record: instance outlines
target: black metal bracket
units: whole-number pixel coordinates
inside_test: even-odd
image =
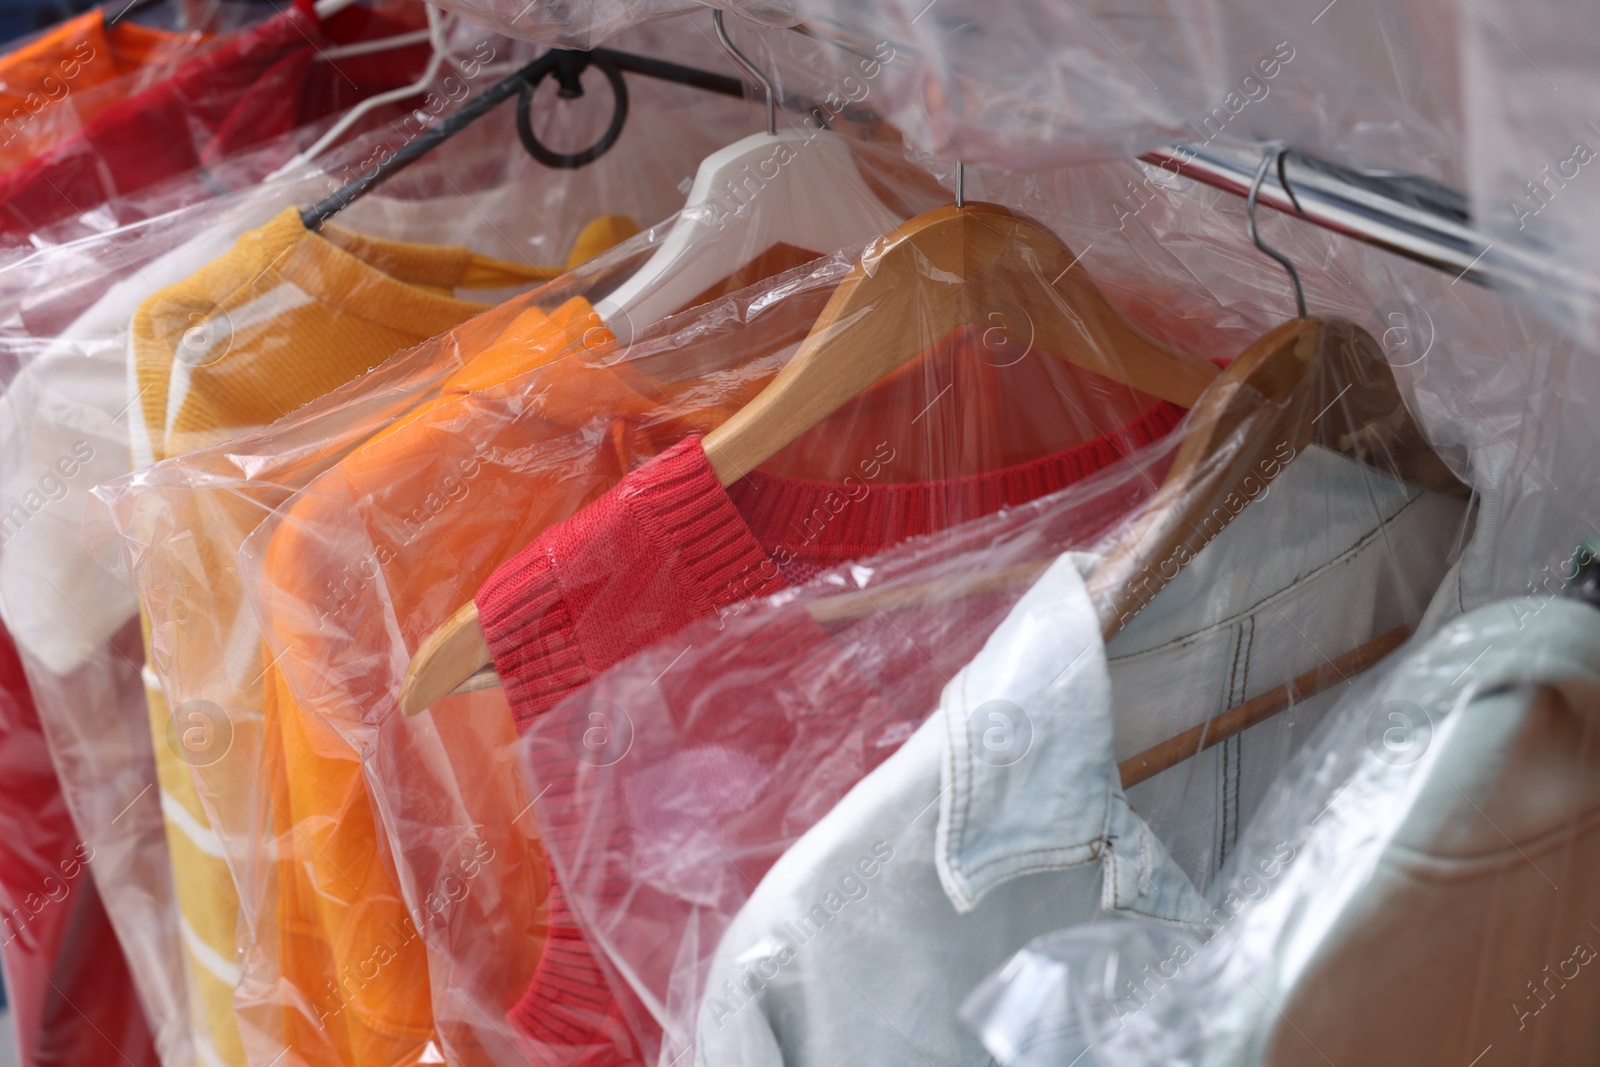
[[[556,51],[554,64],[525,81],[520,93],[516,121],[519,137],[527,151],[541,163],[554,168],[572,169],[582,166],[600,157],[614,145],[625,125],[629,106],[627,86],[621,74],[626,71],[678,83],[729,96],[743,97],[744,85],[739,79],[609,49],[597,49],[592,51]],[[571,153],[556,153],[541,143],[533,132],[530,111],[535,92],[547,75],[556,78],[559,99],[578,99],[585,94],[580,76],[591,66],[604,73],[611,88],[614,102],[612,118],[601,138],[590,148]]]
[[[744,96],[744,83],[737,78],[609,49],[587,51],[552,50],[512,73],[336,191],[301,212],[302,224],[314,231],[349,204],[382,183],[514,95],[519,96],[518,133],[526,149],[539,161],[553,167],[574,168],[593,161],[614,145],[626,121],[629,103],[622,72],[629,72],[734,97]],[[591,64],[605,73],[614,95],[614,113],[605,135],[593,146],[577,153],[554,153],[541,144],[533,134],[528,110],[538,84],[553,74],[557,80],[559,98],[571,99],[583,96],[581,74]]]

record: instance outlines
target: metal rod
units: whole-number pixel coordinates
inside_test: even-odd
[[[955,181],[955,206],[958,208],[964,208],[964,162],[960,161],[956,162]]]
[[[608,61],[620,70],[677,83],[719,94],[743,99],[745,83],[736,77],[708,72],[703,70],[649,57],[597,47],[590,53],[593,57]]]
[[[1401,174],[1368,174],[1327,161],[1298,150],[1289,151],[1284,166],[1293,166],[1293,200],[1282,185],[1283,170],[1259,184],[1258,197],[1261,203],[1324,228],[1365,242],[1474,283],[1495,289],[1532,291],[1547,298],[1558,293],[1573,303],[1600,300],[1600,280],[1537,254],[1496,244],[1472,226],[1465,197],[1449,187],[1425,178]],[[1179,143],[1142,155],[1143,161],[1244,198],[1249,195],[1260,159],[1260,149],[1228,149]]]
[[[775,137],[777,131],[776,121],[777,94],[771,80],[746,56],[733,43],[726,29],[724,13],[720,8],[713,11],[714,25],[718,40],[725,51],[733,61],[763,87],[766,97],[767,133]]]
[[[518,92],[524,84],[537,80],[556,67],[570,53],[554,49],[497,82],[436,125],[425,130],[385,160],[302,212],[302,223],[312,231],[361,196],[387,180]],[[740,79],[670,62],[608,49],[597,49],[586,55],[608,61],[620,70],[677,83],[736,98],[744,97],[744,84]]]
[[[383,161],[303,211],[300,218],[308,230],[316,231],[328,219],[373,188],[383,183],[507,99],[519,93],[524,82],[534,79],[555,65],[560,57],[559,51],[551,51],[490,86],[481,94],[437,124],[425,130]]]

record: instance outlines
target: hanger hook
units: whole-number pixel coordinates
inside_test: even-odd
[[[1275,152],[1270,149],[1264,155],[1255,175],[1247,197],[1247,209],[1248,231],[1253,242],[1258,249],[1278,262],[1287,270],[1293,285],[1299,317],[1303,319],[1308,316],[1302,285],[1295,267],[1287,256],[1266,244],[1259,236],[1256,218],[1256,208],[1259,190],[1269,167],[1276,161],[1280,183],[1288,195],[1297,212],[1303,214],[1295,194],[1287,182],[1284,167],[1284,160],[1289,150],[1284,146],[1278,146]]]
[[[712,14],[717,37],[722,47],[737,66],[761,85],[766,95],[767,133],[776,136],[776,96],[772,81],[764,74],[733,44],[725,26],[724,14],[721,9],[715,9]]]
[[[955,179],[955,205],[958,209],[964,207],[964,162],[958,160],[956,164]]]

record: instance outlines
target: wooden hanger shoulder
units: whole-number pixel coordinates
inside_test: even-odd
[[[415,715],[452,693],[459,685],[492,660],[476,603],[469,601],[426,638],[413,657],[403,680],[398,702],[405,716]]]
[[[769,387],[704,440],[708,459],[724,485],[733,483],[832,412],[963,326],[991,327],[993,315],[1022,320],[1008,325],[1028,332],[1033,348],[1162,399],[1191,407],[1218,372],[1212,365],[1194,361],[1144,335],[1113,308],[1071,251],[1054,234],[1027,217],[995,204],[942,207],[918,216],[872,244],[831,299],[804,344]]]
[[[767,388],[703,441],[707,459],[723,485],[730,485],[831,413],[963,326],[990,327],[993,313],[1024,318],[1034,348],[1154,396],[1192,407],[1219,373],[1213,365],[1193,361],[1142,333],[1115,310],[1076,257],[1054,233],[1027,217],[996,204],[939,207],[916,217],[870,245],[858,265],[834,293],[795,356]],[[402,686],[401,707],[412,715],[453,690],[490,661],[476,611],[468,605],[426,640],[413,659]]]

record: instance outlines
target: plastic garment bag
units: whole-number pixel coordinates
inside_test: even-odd
[[[1546,1],[1525,6],[1491,3],[1461,14],[1462,77],[1469,184],[1475,218],[1497,240],[1592,277],[1600,271],[1592,237],[1600,226],[1600,184],[1592,182],[1600,140],[1595,118],[1580,101],[1594,93],[1595,68],[1592,59],[1600,42],[1592,25],[1574,19],[1568,5]],[[1575,300],[1553,286],[1528,295],[1593,345],[1599,336],[1593,292],[1587,301]],[[1516,28],[1509,38],[1501,31],[1508,25]]]
[[[74,134],[118,100],[140,92],[171,73],[191,56],[215,43],[215,35],[197,31],[175,32],[124,20],[107,27],[104,11],[92,10],[49,29],[29,41],[16,43],[0,60],[0,76],[6,88],[0,95],[0,170],[14,169]]]
[[[617,147],[595,166],[582,172],[551,172],[513,156],[514,181],[485,190],[464,190],[446,174],[443,182],[424,165],[407,172],[400,183],[431,192],[436,185],[442,194],[416,205],[417,211],[406,210],[403,203],[378,197],[363,199],[336,221],[342,225],[375,210],[397,222],[415,217],[432,226],[445,214],[483,221],[495,238],[490,247],[503,247],[510,235],[535,230],[512,248],[518,254],[528,247],[552,247],[551,235],[572,233],[587,214],[615,206],[641,212],[657,209],[682,197],[674,186],[715,143],[711,132],[726,124],[718,118],[746,113],[747,105],[705,96],[678,86],[646,87],[635,96],[635,119]],[[219,317],[214,309],[194,308],[206,336],[227,348],[224,362],[249,349],[264,357],[275,351],[302,351],[307,343],[286,332],[277,337],[272,330],[293,331],[296,301],[276,298],[299,291],[314,291],[313,279],[299,278],[298,288],[287,284],[262,296],[250,306],[251,322],[244,322],[238,309]],[[484,148],[483,155],[502,162],[505,130],[488,120],[453,142],[449,164],[460,172],[475,173],[473,144]],[[169,406],[165,442],[181,449],[217,437],[191,421],[187,430],[184,413]],[[183,673],[163,657],[171,639],[163,632],[171,617],[149,604],[157,671],[169,679]],[[173,387],[156,390],[170,397],[180,377],[189,380],[187,405],[194,410],[193,399],[209,362],[189,368],[181,357],[174,363]],[[233,613],[244,605],[213,584],[205,590],[212,596],[206,616],[233,622]],[[175,743],[186,736],[194,701],[175,695],[169,699],[180,727],[167,739]],[[214,755],[252,751],[243,737],[214,748],[208,743],[194,761],[204,764]],[[255,783],[256,779],[240,779],[231,760],[217,768],[218,781],[235,784]],[[417,311],[421,297],[386,314],[390,326]],[[363,298],[354,300],[345,320],[377,315],[379,308],[364,309]],[[246,675],[232,678],[233,684],[246,686],[261,682],[259,665]],[[275,299],[284,314],[277,324],[265,316],[264,307]],[[235,526],[217,522],[212,538],[234,536]],[[337,447],[314,452],[326,465],[339,456]],[[394,410],[366,425],[366,434],[393,418]],[[482,341],[462,340],[463,350],[473,354]],[[220,665],[210,654],[196,665],[210,669]],[[162,593],[185,594],[187,586],[165,586]],[[577,136],[555,124],[554,134],[565,139]],[[305,441],[298,429],[288,434],[297,447]],[[412,984],[427,1004],[426,982]],[[279,488],[290,483],[282,472],[272,483]],[[253,806],[261,800],[252,788],[245,795]],[[375,288],[369,287],[372,301],[383,295]],[[347,269],[330,280],[349,279]],[[216,723],[202,723],[201,733],[216,739],[204,728]],[[475,210],[461,211],[462,198]],[[181,683],[168,693],[186,693]],[[543,214],[529,209],[542,201]],[[500,222],[497,226],[488,213],[497,212]],[[391,974],[405,975],[403,968],[392,968]],[[279,386],[263,384],[268,393]],[[231,445],[223,455],[236,454]],[[141,396],[141,413],[148,397]],[[675,119],[663,120],[669,110]],[[232,824],[212,820],[219,827]],[[268,452],[283,451],[280,444]],[[288,272],[289,263],[277,268]],[[260,519],[259,510],[248,513]],[[273,1056],[283,1047],[275,1044]]]
[[[1577,1063],[1597,1045],[1595,995],[1581,978],[1597,957],[1592,904],[1597,871],[1594,774],[1600,614],[1552,594],[1501,601],[1458,618],[1388,671],[1363,683],[1278,785],[1213,895],[1214,910],[1194,932],[1145,955],[1150,967],[1126,966],[1119,953],[1162,936],[1137,925],[1061,932],[1030,946],[975,994],[965,1011],[1001,1064],[1048,1063],[1088,1045],[1094,1063],[1277,1064],[1324,1056],[1336,1061]],[[1404,1022],[1384,1009],[1404,1003]]]
[[[389,635],[356,627],[363,615],[384,606],[403,575],[427,592],[412,627],[424,630],[467,597],[474,534],[482,533],[483,575],[522,545],[533,531],[511,524],[551,454],[530,452],[556,425],[505,378],[582,342],[588,323],[563,307],[598,279],[612,285],[660,244],[662,227],[631,248],[477,319],[311,407],[261,438],[173,459],[103,492],[135,550],[133,572],[152,623],[153,665],[174,708],[216,707],[232,735],[225,756],[196,770],[209,815],[243,854],[233,862],[252,933],[239,1000],[247,1040],[277,1055],[286,1044],[331,1056],[377,1013],[416,1018],[419,995],[425,1027],[404,1056],[435,1040],[426,1012],[432,971],[440,1042],[448,1049],[505,1048],[503,1010],[527,982],[531,922],[543,868],[517,862],[523,834],[503,835],[526,801],[509,766],[509,722],[499,697],[478,697],[479,715],[416,732],[409,721],[389,722],[394,756],[370,766],[396,770],[407,790],[381,807],[387,840],[375,837],[360,766],[335,735],[301,707],[355,714],[344,700],[396,717],[371,688],[369,656]],[[280,515],[248,539],[297,562],[269,573],[294,599],[292,612],[273,601],[271,639],[290,633],[297,645],[262,674],[279,650],[253,656],[249,639],[261,640],[233,574],[188,558],[184,543],[239,544],[267,515],[275,507]],[[618,385],[586,396],[609,372],[568,359],[551,365],[555,395],[609,424],[622,396],[653,409],[659,402]],[[556,465],[580,499],[595,477],[617,477],[615,447],[646,448],[650,438],[584,437],[579,423],[551,443],[599,451],[600,469],[588,475]],[[771,360],[718,378],[713,357],[694,352],[677,363],[710,396],[773,370]],[[351,522],[351,535],[369,538],[395,529],[400,540],[325,568],[321,542]],[[363,878],[371,891],[360,915],[335,912],[342,877]],[[458,797],[481,829],[463,841],[439,797]],[[251,842],[273,818],[294,816],[275,836],[281,869]],[[481,732],[498,720],[502,772],[486,775]],[[300,858],[319,864],[319,852],[333,855],[328,887],[306,882]],[[397,547],[421,553],[381,584],[374,581]],[[474,897],[459,909],[439,903],[460,888],[462,864],[469,868]],[[295,938],[277,943],[284,914],[308,916]],[[381,840],[398,865],[400,899],[376,847]],[[497,426],[506,437],[502,451],[477,443]],[[271,729],[263,739],[251,710],[266,705]],[[305,656],[319,659],[318,681],[306,689]],[[358,449],[359,442],[410,409],[411,415]],[[480,840],[500,859],[488,864],[468,846]],[[351,727],[365,752],[376,744],[359,722]],[[327,642],[335,624],[361,641]],[[175,623],[194,617],[214,620],[205,631]],[[543,507],[572,511],[553,490]],[[726,344],[729,354],[754,360],[760,353]],[[440,763],[441,736],[455,765]],[[429,540],[449,533],[453,547]],[[354,491],[361,509],[344,508]],[[458,509],[467,496],[484,504]]]
[[[1445,574],[1466,513],[1463,503],[1365,469],[1315,446],[1259,476],[1265,490],[1102,651],[1094,615],[1075,617],[1093,640],[1081,648],[1066,639],[1060,594],[1020,603],[1003,576],[1060,549],[1116,544],[1120,517],[1136,509],[1171,458],[1173,437],[1053,496],[818,577],[795,593],[695,624],[593,682],[532,724],[523,751],[553,867],[637,1034],[664,1033],[650,1063],[693,1054],[703,1063],[828,1063],[853,1046],[879,1061],[917,1053],[937,1063],[982,1062],[982,1050],[955,1017],[962,996],[1031,935],[1114,910],[1194,922],[1199,900],[1275,773],[1336,695],[1328,692],[1124,791],[1116,764],[1322,665],[1321,648],[1339,654],[1416,619]],[[1097,661],[1102,704],[1062,679]],[[929,596],[928,585],[960,588],[965,576],[985,594]]]
[[[20,1063],[79,1062],[121,1055],[140,1067],[159,1062],[126,963],[89,874],[93,851],[74,831],[20,661],[8,635],[0,631],[0,736],[4,736],[5,774],[0,779],[0,819],[5,827],[0,857],[0,961],[4,970],[10,1025]]]
[[[165,79],[106,108],[72,136],[0,176],[0,231],[8,244],[25,244],[33,230],[109,207],[118,225],[140,218],[117,207],[143,191],[179,181],[191,187],[188,202],[216,195],[216,186],[196,179],[196,173],[339,113],[365,97],[415,81],[429,55],[426,44],[318,62],[318,49],[334,48],[339,41],[378,39],[413,29],[403,17],[395,18],[357,5],[331,17],[326,27],[297,7],[234,36],[190,60]],[[271,170],[270,166],[254,175],[257,180]]]
[[[310,203],[340,179],[336,173],[285,181],[213,207],[196,208],[115,238],[123,259],[140,267],[107,297],[95,323],[82,322],[51,341],[28,338],[29,308],[23,306],[11,349],[33,402],[12,395],[7,430],[21,447],[8,450],[10,492],[24,512],[12,515],[0,571],[7,574],[6,609],[17,630],[81,833],[99,849],[96,871],[137,971],[159,992],[147,992],[174,1045],[186,1039],[181,1018],[185,968],[216,963],[212,955],[186,960],[178,935],[167,836],[179,823],[165,824],[152,758],[149,719],[141,710],[133,592],[73,548],[88,488],[129,468],[130,423],[145,426],[144,395],[129,392],[128,331],[135,310],[152,290],[182,280],[228,250],[235,235],[269,220],[286,206]],[[626,212],[660,211],[679,197],[674,184],[707,148],[686,130],[674,141],[659,143],[637,126],[606,165],[584,174],[548,171],[527,158],[505,157],[508,115],[469,130],[454,141],[452,154],[432,156],[380,193],[365,197],[340,216],[337,224],[376,236],[469,243],[524,262],[550,254],[559,262],[585,222],[612,205]],[[68,291],[105,260],[92,246],[77,244],[49,251],[8,274],[24,300],[47,302],[51,292],[29,289],[15,274],[31,269]],[[198,305],[190,309],[209,337],[246,323]],[[185,774],[187,722],[155,737]],[[300,281],[332,298],[352,265],[336,256],[326,262],[346,270]],[[202,822],[197,837],[201,854],[186,869],[212,864],[225,853]],[[358,144],[329,164],[360,166],[381,143]],[[193,385],[207,368],[183,362],[181,379]],[[357,293],[346,292],[345,326],[362,306]],[[189,447],[194,438],[180,420],[172,447]],[[216,970],[232,986],[230,946]],[[658,98],[645,92],[638,113],[648,117]],[[276,289],[278,298],[304,291],[285,284]],[[676,161],[661,156],[662,144],[682,154]],[[461,220],[445,232],[441,217]]]
[[[950,960],[979,959],[1005,938],[986,939],[886,981],[871,963],[906,959],[905,938],[872,951],[874,930],[900,931],[899,914],[984,916],[982,892],[946,878],[937,838],[918,838],[912,817],[941,810],[936,738],[924,739],[888,781],[932,781],[923,794],[867,785],[841,798],[936,710],[949,717],[952,679],[1005,616],[1013,598],[968,598],[919,618],[908,585],[998,573],[1034,553],[1117,542],[1099,526],[1072,530],[1068,502],[1088,484],[1063,491],[1054,533],[1035,504],[1037,543],[1011,531],[1027,508],[974,526],[972,557],[919,571],[942,545],[937,536],[806,586],[802,601],[862,586],[880,610],[811,651],[808,619],[783,600],[694,625],[595,682],[594,639],[614,637],[641,585],[620,588],[629,562],[585,559],[556,602],[597,636],[575,642],[590,666],[566,704],[534,719],[526,757],[544,841],[577,928],[607,962],[607,984],[652,1061],[651,1033],[664,1032],[660,1062],[672,1060],[729,1009],[757,1028],[737,1055],[753,1054],[763,1025],[827,1057],[832,1042],[878,1033],[893,1047],[899,1039],[827,972],[847,974],[860,990],[889,987],[892,1004],[938,995],[947,1010],[890,1017],[955,1058],[984,1053],[955,1023],[955,1010],[983,970],[961,974]],[[1459,498],[1406,486],[1402,453],[1379,455],[1377,472],[1314,448],[1273,469],[1264,490],[1109,646],[1115,755],[1119,761],[1288,683],[1435,607],[1435,620],[1486,598],[1498,554],[1511,554],[1497,506],[1528,483],[1505,476],[1506,434],[1481,422],[1485,412],[1523,399],[1508,382],[1469,394],[1478,367],[1509,375],[1520,351],[1546,360],[1563,348],[1491,297],[1351,245],[1335,244],[1328,268],[1305,264],[1311,307],[1358,309],[1395,289],[1428,298],[1433,332],[1425,381],[1394,334],[1389,354],[1433,438],[1477,489],[1494,495],[1473,518]],[[1218,306],[1239,346],[1275,320],[1285,281],[1246,245],[1236,206],[1203,190],[1178,191],[1143,212],[1122,238],[1102,192],[1118,170],[1043,177],[979,193],[1017,204],[1047,189],[1050,203],[1083,205],[1078,220],[1054,219],[1073,245],[1095,245],[1105,286],[1169,277],[1173,290],[1156,304],[1197,319]],[[1277,773],[1339,693],[1304,696],[1285,714],[1125,791],[1129,805],[1197,893],[1209,890]],[[841,956],[796,949],[797,969],[785,969],[782,925],[818,903],[833,917],[843,898],[858,912],[834,944],[867,948]],[[849,868],[880,839],[909,862],[898,890],[857,901],[863,876]],[[564,621],[532,606],[524,638],[531,663],[551,647],[565,656]],[[761,875],[814,824],[824,837],[771,884]],[[1119,473],[1136,491],[1162,470],[1155,457]],[[586,542],[545,538],[556,561]],[[852,837],[877,811],[885,827],[877,838]],[[552,663],[545,686],[559,693],[575,688]],[[830,721],[823,712],[860,707],[859,718]],[[802,1003],[816,1005],[815,1030],[805,1028]],[[949,986],[905,977],[951,973]],[[1028,895],[1016,881],[995,893]],[[503,677],[520,670],[497,654]],[[889,565],[904,552],[908,575]]]
[[[502,670],[521,725],[536,720],[552,700],[671,626],[784,581],[798,581],[897,532],[884,520],[928,532],[1006,503],[1020,503],[1047,486],[1044,471],[1069,469],[1060,449],[1100,454],[1099,467],[1114,462],[1128,447],[1111,420],[1127,392],[1086,380],[1057,360],[1025,357],[1000,334],[948,345],[927,337],[935,353],[835,417],[761,473],[722,495],[714,483],[695,499],[669,495],[704,478],[704,462],[694,468],[696,441],[686,440],[632,472],[602,504],[543,534],[518,560],[544,572],[527,586],[535,592],[561,584],[574,593],[552,593],[560,608],[533,608],[524,617],[537,632],[522,663]],[[539,453],[500,443],[499,428],[534,397],[546,419],[570,401],[552,386],[536,391],[515,390],[506,403],[519,405],[479,431],[431,436],[421,483],[408,489],[398,476],[416,463],[382,467],[384,494],[397,493],[392,503],[361,485],[357,491],[375,502],[354,510],[341,502],[350,485],[342,479],[303,497],[277,530],[257,529],[247,550],[263,574],[264,610],[277,634],[288,686],[336,725],[342,721],[375,753],[399,746],[404,723],[392,710],[405,658],[397,649],[379,656],[367,654],[340,672],[334,656],[387,639],[398,618],[415,619],[403,642],[409,646],[456,607],[472,572],[466,552],[501,553],[504,518],[490,510],[462,510],[449,522],[449,501],[472,496],[464,476],[532,463]],[[630,1056],[630,1030],[649,1040],[649,1025],[606,1008],[605,990],[575,988],[564,1003],[551,988],[552,972],[565,972],[585,948],[561,897],[551,899],[551,934],[535,977],[545,982],[516,1012],[517,1026],[550,1056]],[[1201,296],[1183,293],[1190,276],[1183,267],[1136,251],[1107,282],[1139,320],[1198,356],[1221,357],[1238,350],[1252,335],[1238,323],[1231,334],[1204,328]],[[429,910],[456,911],[489,906],[474,899],[472,887],[493,867],[470,855],[471,880],[461,876],[461,857],[440,854],[439,843],[481,840],[482,821],[461,822],[454,834],[420,829],[433,823],[396,816],[385,818],[385,833],[423,842],[444,878],[424,880],[408,895],[432,900]],[[421,763],[443,729],[424,724],[450,721],[443,706],[422,719],[415,763],[375,756],[364,763],[382,783],[374,799],[392,810],[438,811],[439,787],[415,789]],[[703,557],[685,557],[683,576],[674,576],[670,546],[695,543],[677,538],[673,524],[704,519],[716,550]],[[1236,230],[1215,246],[1231,274],[1216,281],[1222,291],[1235,295],[1239,236]],[[1433,568],[1419,570],[1419,582],[1438,581],[1458,528],[1446,521],[1443,545],[1431,544]],[[331,650],[319,638],[332,617],[349,617],[345,632],[364,636]],[[708,325],[725,329],[778,307],[764,296],[745,315],[708,317]],[[1117,175],[1090,176],[1079,193],[1091,204]],[[1245,292],[1261,302],[1263,290],[1283,284],[1262,272],[1250,279]],[[1165,290],[1148,288],[1149,273],[1166,268],[1178,283]],[[542,524],[550,514],[522,506],[519,521]],[[1350,617],[1371,624],[1376,610],[1400,610],[1389,602]],[[658,350],[635,344],[627,362],[641,362]],[[539,501],[559,514],[559,507],[541,479]],[[304,561],[315,547],[318,565],[290,570],[287,560]],[[1077,442],[1047,436],[1065,427],[1083,433]],[[597,494],[606,482],[575,482],[582,495]],[[541,1018],[560,1023],[567,1035],[538,1030]],[[1332,478],[1346,493],[1363,491],[1362,482]],[[482,498],[500,500],[505,491],[497,478]],[[1182,307],[1190,322],[1153,310]],[[661,344],[668,344],[676,324],[662,324]],[[620,430],[614,448],[637,448]],[[1385,507],[1400,507],[1407,499],[1388,494]],[[438,578],[429,575],[448,559],[450,571]],[[863,443],[855,453],[839,448],[851,440]],[[452,438],[462,453],[439,451]],[[448,531],[450,551],[434,550]],[[680,399],[670,413],[692,410]],[[612,436],[589,430],[589,442]],[[432,466],[453,459],[464,468]],[[854,511],[846,501],[871,499]],[[542,826],[569,826],[558,817]],[[430,534],[434,515],[442,532]],[[658,938],[630,943],[662,945]]]
[[[1585,177],[1600,141],[1584,109],[1596,40],[1571,28],[1575,7],[1565,0],[1527,6],[1340,0],[1303,11],[1270,4],[1145,2],[1106,8],[1024,2],[999,8],[969,1],[854,3],[849,0],[703,1],[746,17],[732,19],[735,37],[787,96],[829,118],[850,107],[869,108],[893,122],[917,150],[941,161],[1022,168],[1131,157],[1175,140],[1215,147],[1276,141],[1383,176],[1412,175],[1443,182],[1466,194],[1470,217],[1499,249],[1487,262],[1527,255],[1576,285],[1535,283],[1524,296],[1565,329],[1593,345],[1598,270],[1590,252],[1600,195]],[[450,0],[447,6],[509,35],[590,48],[645,20],[678,11],[684,21],[702,17],[688,0],[622,0],[579,7],[536,0],[532,7],[507,0]],[[1149,196],[1154,174],[1136,178],[1120,195],[1132,212]],[[806,28],[828,43],[757,25]]]

